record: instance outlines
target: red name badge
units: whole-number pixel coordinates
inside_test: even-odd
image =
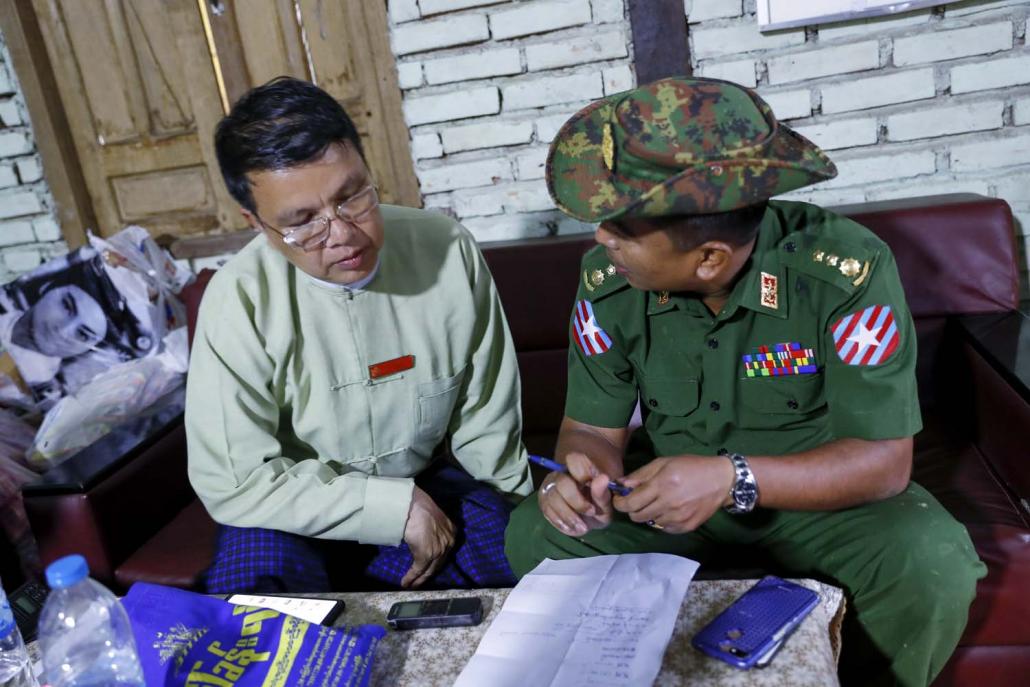
[[[403,371],[413,369],[415,362],[415,355],[407,355],[371,365],[368,367],[370,379],[373,380],[396,374]]]

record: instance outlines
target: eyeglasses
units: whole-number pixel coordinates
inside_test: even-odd
[[[269,225],[262,220],[263,224],[282,236],[284,243],[307,252],[313,251],[323,245],[328,239],[333,218],[321,216],[303,224],[281,229]],[[337,204],[334,209],[335,218],[353,226],[357,226],[366,221],[379,204],[377,188],[374,184],[369,184],[348,199]]]

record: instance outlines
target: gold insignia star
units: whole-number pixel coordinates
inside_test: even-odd
[[[594,286],[600,286],[605,281],[605,276],[603,272],[599,269],[592,271],[590,278],[591,282]]]
[[[838,263],[840,259],[838,255],[828,255],[825,260],[826,264],[832,267],[837,267]]]
[[[839,271],[846,277],[850,278],[858,275],[861,270],[861,263],[857,260],[853,258],[847,258],[842,260],[839,266]]]
[[[616,274],[616,269],[614,265],[613,264],[609,264],[606,269],[606,273],[608,276],[612,276]]]
[[[816,250],[813,254],[813,260],[816,262],[822,262],[825,257],[825,252],[821,250]]]

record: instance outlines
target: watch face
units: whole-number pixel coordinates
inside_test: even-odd
[[[741,480],[736,485],[733,493],[735,505],[739,508],[744,509],[748,509],[752,508],[757,498],[757,490],[754,484]]]

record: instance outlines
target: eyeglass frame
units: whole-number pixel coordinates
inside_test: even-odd
[[[278,234],[286,245],[304,252],[311,252],[321,247],[329,237],[333,220],[338,219],[346,224],[357,227],[367,219],[368,214],[380,206],[381,202],[378,193],[378,185],[371,181],[369,183],[346,199],[336,204],[333,209],[334,217],[321,215],[291,229],[285,231],[266,222],[255,211],[254,216],[260,221],[263,226]],[[341,209],[355,199],[370,191],[374,197],[374,203],[364,212],[365,216],[359,219],[342,214]],[[292,236],[307,226],[321,222],[324,228],[320,233],[312,234],[321,237],[319,241],[311,244],[306,247]]]

